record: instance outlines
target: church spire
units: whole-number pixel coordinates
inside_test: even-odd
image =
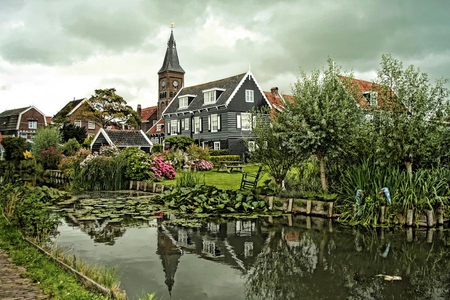
[[[176,48],[176,43],[174,38],[173,31],[174,23],[172,23],[171,26],[171,34],[169,40],[167,44],[167,48],[163,64],[161,68],[158,73],[159,74],[168,71],[178,72],[184,74],[185,72],[181,66],[180,66]]]

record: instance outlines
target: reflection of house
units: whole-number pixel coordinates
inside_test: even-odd
[[[52,119],[53,123],[63,125],[72,124],[79,127],[84,127],[86,130],[87,136],[92,136],[96,134],[101,129],[101,125],[92,120],[85,117],[84,114],[87,110],[92,110],[86,98],[71,101],[64,106]]]
[[[46,116],[39,110],[35,106],[30,106],[21,108],[9,110],[0,113],[0,136],[11,136],[20,137],[24,138],[28,140],[32,140],[35,135],[38,128],[48,125],[47,124]]]
[[[102,128],[97,134],[94,138],[91,144],[91,148],[93,152],[99,152],[102,146],[109,146],[121,149],[129,147],[136,147],[150,154],[153,145],[152,143],[142,130],[106,130]]]

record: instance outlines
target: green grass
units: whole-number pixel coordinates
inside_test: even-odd
[[[206,171],[199,171],[200,177],[200,182],[210,186],[214,186],[220,189],[229,190],[238,190],[240,187],[242,176],[241,172],[234,171],[229,173],[227,172],[216,172],[217,168],[215,166],[212,170]],[[256,174],[259,166],[252,164],[248,164],[243,167],[243,172],[247,172],[252,174]],[[269,179],[269,175],[267,173],[263,173],[258,183],[258,186],[261,186],[265,180]],[[176,185],[176,179],[172,180],[166,180],[161,183],[171,185]],[[176,171],[179,172],[184,172],[182,171]]]
[[[102,295],[88,290],[80,283],[76,279],[76,278],[64,270],[47,256],[40,252],[34,247],[22,239],[22,235],[17,229],[7,223],[4,218],[0,215],[0,248],[8,251],[9,256],[16,265],[25,267],[27,271],[26,276],[36,283],[38,282],[41,289],[53,299],[77,299],[81,300],[110,299]]]

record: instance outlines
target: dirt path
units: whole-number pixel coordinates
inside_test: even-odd
[[[25,299],[49,299],[48,295],[44,295],[44,294],[37,284],[33,283],[29,278],[23,278],[23,274],[27,271],[24,268],[11,263],[6,252],[0,249],[0,299],[6,300]]]

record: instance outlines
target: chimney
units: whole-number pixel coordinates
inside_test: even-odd
[[[141,118],[141,106],[139,103],[137,106],[137,113]]]
[[[278,87],[272,87],[271,89],[271,93],[276,97],[278,97],[279,96],[278,91]]]

